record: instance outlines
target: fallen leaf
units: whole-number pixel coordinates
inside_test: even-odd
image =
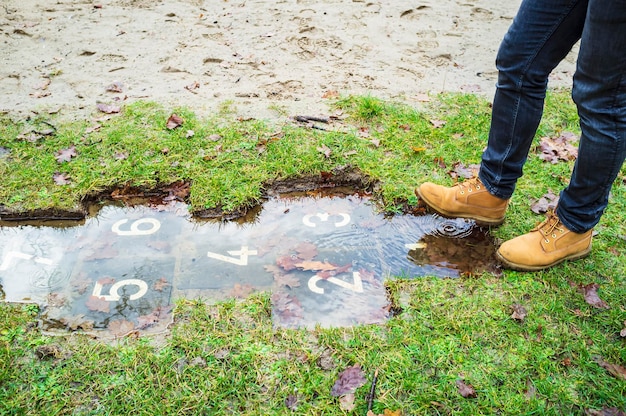
[[[58,151],[55,157],[58,163],[69,162],[72,158],[77,156],[77,154],[76,149],[74,145],[71,145],[70,147],[66,149],[62,149]]]
[[[153,289],[157,291],[161,292],[165,289],[171,285],[165,277],[162,277],[156,281],[153,286]]]
[[[298,399],[297,395],[291,394],[285,399],[285,406],[289,409],[293,411],[297,410]]]
[[[322,353],[316,361],[317,365],[322,369],[326,371],[330,371],[336,368],[335,359],[334,361],[332,350],[326,348]]]
[[[519,304],[516,304],[512,305],[513,312],[511,316],[511,318],[519,321],[523,321],[526,317],[527,313],[526,309],[521,305]]]
[[[393,411],[388,409],[384,409],[384,412],[381,414],[376,415],[373,411],[369,410],[368,411],[366,415],[367,416],[401,416],[401,411],[400,409]]]
[[[301,242],[295,247],[295,251],[298,253],[298,257],[304,260],[311,260],[317,256],[318,252],[317,247],[315,244],[307,242]]]
[[[590,416],[626,416],[626,412],[617,408],[613,407],[614,408],[606,408],[599,410],[589,409],[585,410],[585,415]]]
[[[452,165],[452,169],[448,172],[450,176],[454,179],[469,179],[477,176],[478,172],[481,166],[477,164],[472,164],[466,167],[462,162],[457,162]]]
[[[474,93],[481,92],[482,90],[481,86],[477,84],[469,84],[465,85],[462,85],[460,88],[461,91],[467,93]]]
[[[78,315],[70,316],[61,318],[61,322],[69,329],[73,331],[80,329],[87,331],[92,330],[94,325],[94,321],[86,319],[84,314],[80,314]]]
[[[345,411],[350,412],[355,409],[355,394],[353,393],[349,393],[344,395],[343,395],[339,398],[340,408]]]
[[[121,107],[118,105],[114,104],[110,104],[98,103],[96,106],[98,110],[106,114],[111,114],[118,113],[121,111]]]
[[[373,137],[370,141],[370,143],[372,143],[376,148],[380,147],[381,141],[380,143],[380,139],[374,138]]]
[[[127,152],[116,152],[113,157],[117,160],[124,160],[128,158],[129,157],[129,153]]]
[[[171,130],[176,128],[182,125],[183,123],[183,119],[179,116],[175,114],[172,114],[168,119],[166,124],[166,128]]]
[[[145,315],[139,316],[137,319],[137,328],[138,330],[145,329],[155,324],[159,321],[159,316],[153,311],[152,313]]]
[[[229,293],[229,295],[236,298],[243,299],[247,297],[252,293],[253,293],[255,289],[252,285],[248,284],[243,284],[235,283],[233,287]]]
[[[338,91],[333,90],[329,90],[323,93],[322,98],[327,99],[332,99],[339,98],[340,95],[339,95]]]
[[[49,307],[60,307],[66,304],[67,301],[65,297],[59,293],[49,293],[47,297],[47,303]]]
[[[276,291],[271,296],[273,315],[283,324],[287,325],[292,324],[297,325],[303,316],[303,309],[299,300],[295,297],[282,291]]]
[[[556,195],[550,190],[532,205],[531,204],[531,209],[533,213],[540,214],[544,214],[547,212],[556,208],[559,198],[560,197]]]
[[[89,310],[107,313],[111,312],[110,311],[110,302],[106,301],[104,297],[98,297],[93,295],[88,298],[86,305]]]
[[[328,262],[312,261],[303,261],[295,264],[296,267],[301,269],[305,271],[326,271],[335,270],[339,267]]]
[[[620,336],[622,337],[626,337],[626,321],[624,321],[624,327],[620,332]]]
[[[121,93],[123,92],[123,84],[120,82],[116,81],[112,83],[105,87],[105,90],[108,92]]]
[[[195,90],[199,88],[200,88],[200,84],[196,81],[195,81],[185,87],[187,90],[195,94],[196,92]]]
[[[286,271],[289,271],[294,269],[298,267],[294,264],[302,259],[300,259],[294,256],[286,255],[284,256],[278,257],[276,260],[276,264]]]
[[[411,149],[416,153],[424,152],[426,149],[425,147],[421,146],[411,146]]]
[[[355,364],[355,365],[347,368],[338,375],[338,377],[331,390],[331,395],[337,397],[348,394],[354,393],[356,389],[362,386],[366,383],[366,378],[359,364]]]
[[[119,337],[127,334],[135,329],[135,327],[133,323],[129,321],[125,320],[117,320],[115,321],[111,321],[108,326],[109,331],[114,335]]]
[[[301,283],[299,278],[292,274],[275,274],[274,276],[274,280],[277,285],[284,286],[291,288],[300,287]]]
[[[326,158],[329,158],[332,152],[330,148],[329,149],[326,145],[322,145],[322,146],[317,148],[317,149],[319,152],[324,154]]]
[[[559,137],[542,137],[539,144],[538,149],[541,153],[539,156],[541,160],[555,164],[561,161],[567,161],[576,159],[578,154],[578,149],[571,144],[579,138],[571,132],[563,132]]]
[[[434,128],[440,128],[446,125],[446,121],[442,120],[438,120],[434,119],[435,120],[429,120],[431,124],[432,124]]]
[[[611,374],[617,378],[622,380],[626,380],[626,368],[618,364],[614,364],[606,362],[602,357],[597,356],[592,359],[603,368],[607,370]]]
[[[468,384],[466,384],[464,380],[458,379],[456,383],[458,390],[462,397],[467,398],[475,398],[476,394],[475,390],[472,385]]]
[[[53,180],[56,185],[67,185],[71,183],[70,177],[67,173],[55,172],[53,175]]]
[[[602,300],[597,293],[599,286],[597,283],[593,283],[585,285],[580,285],[583,292],[585,301],[590,305],[596,308],[601,309],[608,309],[611,307],[607,303]]]

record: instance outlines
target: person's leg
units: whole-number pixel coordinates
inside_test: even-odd
[[[579,152],[570,183],[562,193],[555,214],[549,215],[547,220],[528,233],[503,243],[498,250],[498,258],[506,267],[526,271],[541,270],[569,260],[585,257],[591,250],[592,227],[596,225],[608,202],[609,191],[626,157],[626,52],[626,2],[608,0],[590,0],[580,47],[576,73],[574,77],[573,97],[578,109],[581,129]]]
[[[487,149],[484,153],[478,180],[471,180],[453,187],[445,187],[427,182],[417,188],[416,193],[433,210],[445,216],[471,218],[484,225],[498,225],[502,223],[517,180],[522,175],[522,168],[541,117],[549,74],[571,49],[581,35],[588,0],[555,0],[548,2],[537,0],[524,0],[500,47],[496,61],[499,72],[497,88],[492,111],[492,121]]]
[[[496,62],[499,73],[496,93],[494,99],[488,145],[483,154],[479,177],[491,194],[503,199],[508,199],[512,195],[517,181],[523,172],[523,167],[542,115],[549,74],[568,53],[581,36],[587,8],[588,0],[562,0],[549,2],[532,0],[525,0],[500,46]]]
[[[577,106],[580,120],[581,134],[578,156],[569,185],[561,194],[556,213],[566,227],[571,230],[580,233],[590,230],[597,224],[607,205],[610,189],[624,162],[626,155],[626,1],[591,0],[580,48],[572,95]]]

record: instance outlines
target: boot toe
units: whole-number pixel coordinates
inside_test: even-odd
[[[430,182],[427,182],[420,185],[416,190],[417,195],[425,201],[430,205],[434,204],[437,205],[442,202],[442,197],[441,186]]]

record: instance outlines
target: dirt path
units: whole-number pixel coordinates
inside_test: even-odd
[[[326,99],[337,94],[370,94],[387,99],[398,99],[411,104],[420,100],[425,92],[468,91],[492,96],[496,77],[494,63],[497,47],[518,7],[519,1],[471,0],[370,1],[354,0],[280,0],[271,2],[258,0],[95,0],[4,0],[0,12],[0,112],[23,118],[34,112],[57,112],[67,118],[87,117],[96,112],[96,103],[116,104],[140,99],[157,101],[168,107],[185,104],[201,115],[213,112],[223,101],[232,100],[239,115],[261,118],[277,117],[281,108],[285,115],[327,113]],[[553,74],[552,85],[570,85],[574,59],[573,54]]]

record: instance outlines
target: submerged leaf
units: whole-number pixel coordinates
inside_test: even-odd
[[[123,336],[134,330],[136,328],[132,322],[125,320],[117,320],[109,323],[108,328],[111,333],[116,336]]]
[[[100,312],[109,313],[110,311],[110,302],[106,301],[104,297],[98,297],[92,295],[87,299],[86,305],[89,310]]]

